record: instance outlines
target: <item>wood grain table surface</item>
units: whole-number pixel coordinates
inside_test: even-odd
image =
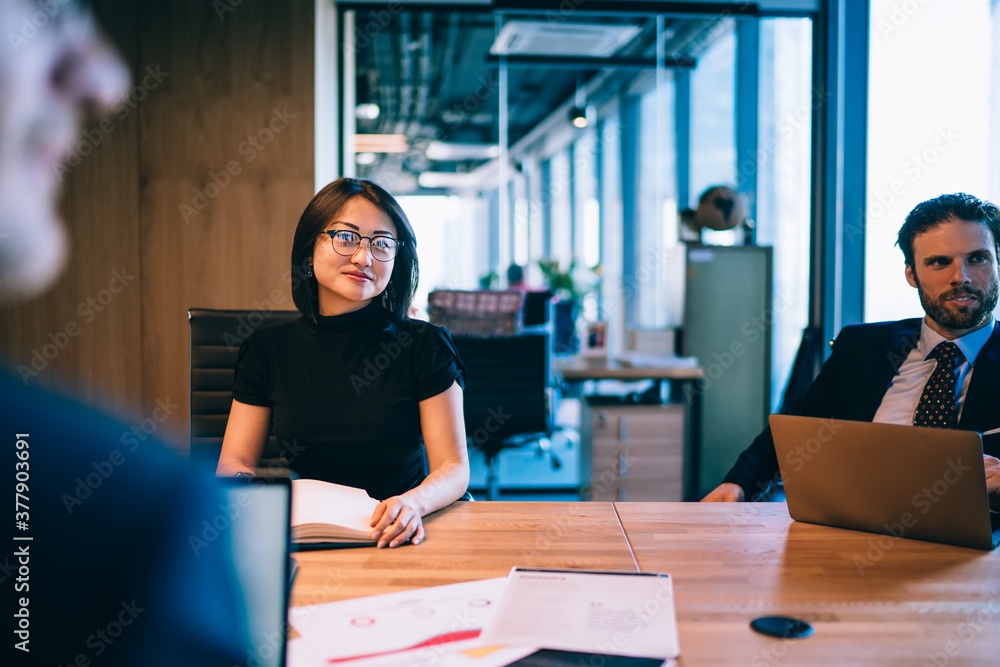
[[[359,548],[295,554],[300,566],[293,591],[292,606],[319,603],[506,575],[513,566],[668,572],[673,576],[682,665],[747,665],[751,667],[806,665],[1000,665],[1000,551],[990,552],[792,522],[783,503],[700,504],[696,503],[460,502],[425,518],[428,537],[425,544],[394,549]],[[748,627],[753,617],[786,614],[812,623],[816,634],[804,640],[781,640],[757,634]]]
[[[696,503],[616,503],[616,509],[641,570],[669,572],[673,577],[683,665],[1000,665],[1000,551],[989,552],[795,522],[789,517],[785,503],[700,504]],[[811,638],[780,641],[757,634],[748,625],[753,618],[767,615],[790,616],[808,621],[816,631]]]
[[[299,567],[292,593],[292,606],[347,599],[424,587],[506,576],[513,566],[638,571],[612,503],[560,502],[459,502],[424,518],[427,540],[420,545],[392,549],[360,548],[296,553]]]

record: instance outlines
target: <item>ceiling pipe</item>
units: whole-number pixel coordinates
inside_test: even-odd
[[[400,61],[399,70],[400,74],[399,89],[399,114],[395,129],[393,133],[398,134],[405,134],[407,127],[412,116],[414,70],[414,60],[410,47],[412,27],[412,20],[410,12],[403,12],[399,15],[400,25],[400,31],[398,41],[400,53]]]
[[[394,126],[390,119],[398,117],[397,99],[394,92],[398,87],[398,81],[393,85],[397,70],[393,63],[392,56],[392,43],[384,30],[372,38],[371,46],[374,50],[374,57],[377,75],[376,85],[380,100],[381,112],[378,124],[378,133],[391,134]]]
[[[413,116],[410,121],[407,135],[411,142],[417,139],[423,122],[428,115],[428,108],[430,96],[431,76],[431,47],[433,24],[433,15],[429,12],[423,12],[421,16],[420,43],[419,55],[417,59],[417,68],[419,73],[417,81],[415,107]]]

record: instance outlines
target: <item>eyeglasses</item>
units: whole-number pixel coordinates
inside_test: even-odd
[[[359,248],[362,240],[367,240],[370,252],[373,258],[379,261],[386,262],[392,260],[396,255],[400,246],[405,244],[389,236],[381,236],[365,237],[354,231],[348,230],[329,230],[323,232],[331,237],[334,251],[343,256],[353,256]]]

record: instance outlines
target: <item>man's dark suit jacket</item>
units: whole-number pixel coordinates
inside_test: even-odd
[[[833,351],[807,392],[793,404],[789,414],[860,421],[872,421],[893,378],[909,353],[918,344],[922,319],[908,319],[902,321],[848,326],[841,331],[834,343]],[[983,432],[1000,427],[1000,328],[995,321],[993,332],[977,358],[958,426],[959,429]],[[723,481],[739,484],[743,488],[748,500],[767,489],[771,482],[778,478],[778,464],[771,432],[768,426],[739,457]],[[984,453],[1000,457],[1000,436],[984,437]]]

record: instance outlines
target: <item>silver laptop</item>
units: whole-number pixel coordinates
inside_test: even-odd
[[[1000,545],[1000,515],[990,511],[986,488],[981,435],[976,432],[781,415],[769,417],[790,516],[799,521],[988,550]]]
[[[219,478],[226,491],[226,515],[230,517],[230,529],[236,574],[240,582],[247,612],[250,647],[247,663],[264,667],[285,667],[287,656],[287,612],[295,562],[290,556],[290,535],[291,493],[290,478],[278,476]]]

